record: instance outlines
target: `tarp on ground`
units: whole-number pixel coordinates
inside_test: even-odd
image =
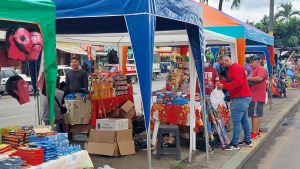
[[[46,82],[47,86],[49,109],[49,120],[52,122],[54,119],[54,98],[55,92],[57,71],[56,56],[55,45],[56,41],[55,34],[55,7],[54,3],[50,0],[1,0],[0,13],[0,30],[5,31],[11,26],[15,26],[22,25],[29,26],[33,24],[38,25],[41,31],[44,43],[42,65],[44,71],[45,69]]]
[[[245,52],[246,44],[247,46],[252,45],[266,45],[273,46],[274,44],[274,37],[267,34],[249,25],[218,10],[203,3],[200,3],[203,8],[203,22],[205,29],[207,29],[222,34],[233,37],[237,39],[238,53],[238,58],[239,64],[243,65],[244,64]]]

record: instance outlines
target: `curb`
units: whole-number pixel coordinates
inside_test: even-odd
[[[277,127],[282,121],[296,106],[300,101],[300,95],[298,95],[293,101],[288,104],[287,105],[281,112],[279,112],[277,116],[272,119],[271,120],[270,122],[266,124],[266,128],[267,127],[269,131],[264,135],[263,135],[254,142],[253,143],[253,147],[250,149],[241,149],[224,164],[221,168],[222,169],[239,169],[243,167],[243,166],[253,155],[262,145],[270,136],[275,130]]]

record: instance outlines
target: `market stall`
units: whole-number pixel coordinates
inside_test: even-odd
[[[89,156],[86,151],[82,151],[79,145],[70,145],[67,133],[57,133],[52,131],[54,120],[54,100],[56,85],[57,70],[55,48],[55,8],[54,3],[50,0],[5,0],[0,2],[5,5],[0,6],[0,35],[1,45],[7,44],[1,47],[1,67],[10,66],[18,66],[20,62],[28,61],[34,64],[31,76],[32,80],[32,84],[37,91],[37,85],[41,89],[45,81],[49,113],[49,119],[51,126],[26,126],[6,127],[0,129],[0,168],[70,168],[78,167],[87,168],[94,168]],[[15,95],[8,93],[18,99],[19,104],[24,104],[29,102],[29,97],[28,84],[20,79],[17,83],[17,88],[14,92]],[[10,89],[10,87],[15,86],[14,78],[19,76],[12,76],[7,82],[6,89]]]
[[[32,169],[43,168],[47,169],[66,168],[93,168],[93,164],[86,150],[81,150],[80,145],[72,144],[69,142],[68,133],[57,133],[52,131],[50,126],[22,126],[20,127],[9,127],[0,129],[1,139],[2,144],[0,144],[0,166],[6,168],[22,168],[24,167]]]
[[[77,2],[71,1],[55,1],[57,8],[57,33],[64,36],[69,39],[76,36],[76,34],[83,34],[87,37],[91,37],[97,34],[116,33],[129,33],[131,44],[133,51],[138,74],[143,107],[148,135],[148,143],[150,143],[150,134],[149,130],[150,120],[152,74],[153,54],[153,49],[156,35],[155,31],[163,33],[166,31],[184,30],[188,37],[189,43],[191,47],[192,63],[197,71],[202,91],[204,91],[203,74],[203,60],[204,48],[203,31],[201,21],[201,8],[193,2],[188,0],[184,0],[174,3],[170,0],[166,1],[159,0],[147,1],[108,1],[110,0],[97,1],[93,0]],[[150,144],[148,144],[148,168],[152,168],[150,158],[151,157]],[[114,39],[112,35],[108,38],[116,41],[112,42],[117,46],[120,46],[119,39]],[[205,113],[205,103],[202,101],[203,111]],[[94,26],[89,27],[85,26],[91,24]],[[196,83],[192,83],[194,89]]]

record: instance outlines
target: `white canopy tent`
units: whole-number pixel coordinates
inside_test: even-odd
[[[116,33],[112,34],[70,34],[66,35],[62,34],[57,35],[57,43],[66,43],[85,44],[94,45],[115,46],[120,47],[127,46],[131,46],[130,38],[128,33]],[[170,31],[156,32],[154,42],[155,40],[155,46],[172,46],[189,45],[188,37],[187,32],[183,30],[184,31]],[[237,63],[237,57],[236,39],[231,37],[227,36],[204,29],[204,34],[205,40],[207,45],[230,45],[231,49],[231,54]],[[192,150],[196,150],[196,136],[194,130],[195,124],[195,120],[194,109],[196,102],[191,100],[190,104],[190,112],[191,112],[189,117],[190,121],[190,137],[190,161],[191,159]],[[196,76],[194,61],[190,61],[190,86],[191,96],[195,96]],[[152,141],[152,143],[155,143],[155,137]],[[195,97],[190,99],[195,101]],[[193,60],[193,57],[190,59]],[[119,62],[122,63],[122,61]]]
[[[61,42],[84,43],[85,44],[115,46],[131,46],[130,39],[128,33],[115,33],[113,34],[70,34],[66,35],[62,34],[57,35],[57,42]],[[156,32],[155,37],[155,46],[167,46],[174,45],[172,46],[181,45],[188,45],[188,37],[186,31],[164,31],[162,32]],[[217,33],[208,30],[204,30],[205,41],[209,44],[236,44],[236,40],[234,38]]]
[[[98,45],[109,46],[115,46],[120,47],[127,46],[131,46],[130,38],[128,33],[116,33],[112,34],[70,34],[66,35],[62,34],[57,35],[57,48],[62,48],[65,52],[67,49],[67,45],[59,45],[62,44],[66,44],[66,43]],[[188,45],[188,39],[187,32],[183,30],[179,31],[168,31],[156,32],[155,37],[155,46],[173,46]],[[224,35],[211,31],[204,29],[204,34],[205,40],[207,45],[230,45],[231,51],[231,55],[236,57],[233,57],[234,61],[237,62],[237,54],[236,39],[232,37]],[[82,54],[82,49],[78,49],[78,50],[78,54]],[[77,45],[71,45],[73,49]],[[77,51],[77,50],[72,50],[73,52]]]

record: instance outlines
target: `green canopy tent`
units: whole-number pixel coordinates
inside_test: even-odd
[[[0,30],[7,30],[7,28],[18,25],[23,26],[33,25],[37,26],[40,30],[43,38],[44,44],[42,59],[41,65],[40,72],[45,72],[45,80],[47,88],[48,99],[49,109],[49,119],[53,125],[54,119],[54,99],[55,93],[57,72],[56,51],[56,41],[55,22],[56,12],[54,3],[50,0],[1,0],[0,13]]]

